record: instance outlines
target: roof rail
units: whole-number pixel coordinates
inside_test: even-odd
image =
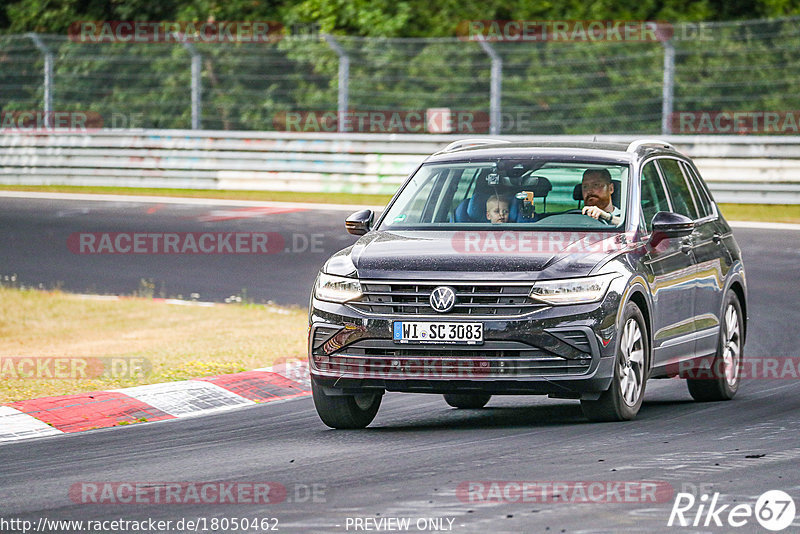
[[[455,141],[446,146],[445,148],[437,152],[436,155],[474,146],[510,143],[506,140],[486,138],[472,138],[470,139],[464,139]]]
[[[652,145],[672,150],[675,150],[675,147],[671,144],[665,141],[656,139],[639,139],[631,142],[628,147],[626,151],[629,152],[634,152],[643,146]]]

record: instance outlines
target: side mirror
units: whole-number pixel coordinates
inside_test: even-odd
[[[351,214],[346,220],[345,225],[346,229],[350,234],[357,235],[364,235],[369,231],[373,222],[374,214],[372,210],[366,209]]]
[[[652,223],[652,227],[653,231],[651,239],[651,244],[656,245],[665,238],[671,238],[688,236],[692,233],[695,227],[695,223],[689,218],[683,215],[672,212],[660,211],[653,216]]]

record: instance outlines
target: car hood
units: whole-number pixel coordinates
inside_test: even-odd
[[[362,278],[387,279],[452,280],[467,279],[529,280],[533,279],[584,276],[625,248],[624,234],[603,232],[461,231],[373,231],[364,236],[352,246],[334,255],[326,264],[325,269],[328,273]]]

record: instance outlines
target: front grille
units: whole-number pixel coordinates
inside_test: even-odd
[[[415,379],[463,379],[468,380],[492,378],[529,378],[545,376],[584,374],[590,369],[591,357],[573,359],[561,357],[540,349],[518,342],[488,342],[480,348],[439,348],[422,345],[397,347],[389,340],[365,340],[353,344],[334,354],[314,354],[311,360],[315,369],[327,375],[354,378]]]
[[[361,281],[363,297],[347,304],[363,312],[379,314],[423,315],[441,315],[430,306],[430,295],[435,288],[443,285],[452,287],[456,294],[456,304],[447,314],[481,316],[510,316],[521,315],[542,308],[543,304],[534,301],[528,297],[532,284],[528,283],[518,284],[488,284],[437,282],[397,282]]]

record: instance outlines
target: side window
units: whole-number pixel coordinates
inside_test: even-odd
[[[696,201],[700,218],[707,217],[713,213],[711,205],[711,201],[706,190],[703,186],[697,173],[692,167],[692,166],[685,163],[682,163],[686,177],[687,177]]]
[[[657,171],[654,161],[650,161],[642,168],[641,191],[641,203],[645,226],[648,232],[652,231],[652,221],[653,217],[657,212],[670,210],[665,192]]]
[[[438,188],[441,188],[442,175],[447,173],[438,172],[420,178],[416,177],[411,181],[424,180],[424,182],[418,185],[413,197],[407,202],[402,211],[413,215],[407,217],[405,214],[398,220],[408,223],[416,223],[431,222],[425,217],[430,217],[431,205],[430,197],[436,183]]]
[[[453,196],[452,205],[453,210],[463,201],[467,199],[471,195],[475,182],[482,170],[482,168],[477,168],[473,169],[464,169],[461,174],[457,184],[457,189]]]
[[[657,161],[663,173],[673,206],[674,211],[693,219],[698,219],[698,213],[690,189],[677,160],[665,158],[661,158]]]

